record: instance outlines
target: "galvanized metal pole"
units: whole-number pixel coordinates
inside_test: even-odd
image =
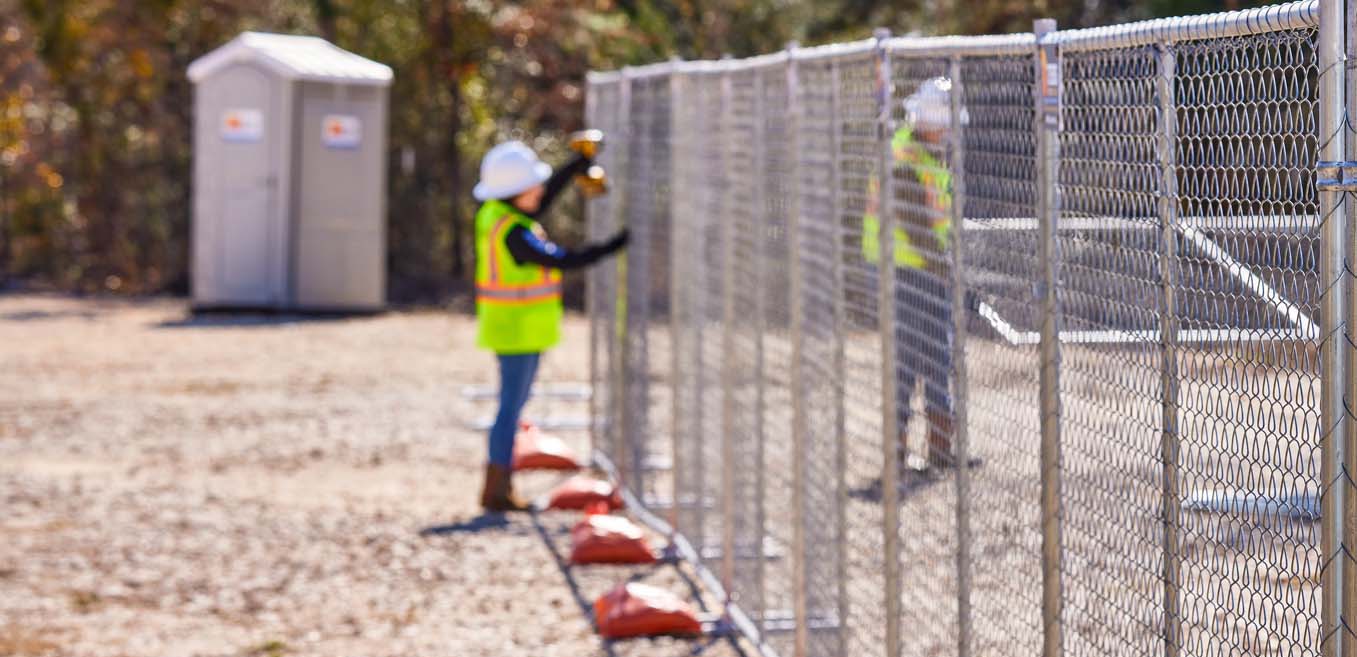
[[[624,253],[617,258],[613,310],[614,308],[610,365],[612,385],[610,400],[610,457],[617,471],[618,485],[630,486],[631,474],[628,470],[626,439],[630,431],[629,424],[630,414],[627,410],[626,358],[627,322],[627,287],[628,255]],[[618,182],[613,221],[615,227],[627,227],[628,183],[630,162],[629,152],[633,136],[630,125],[632,80],[630,71],[625,68],[621,71],[619,123],[623,147],[619,155],[620,164],[619,171],[624,176]]]
[[[793,616],[795,620],[793,657],[805,657],[808,650],[807,562],[805,524],[807,514],[805,489],[807,464],[806,403],[803,376],[803,294],[800,246],[801,233],[800,174],[800,141],[801,117],[797,60],[797,43],[787,45],[786,82],[786,130],[788,142],[789,166],[787,192],[787,255],[790,288],[789,327],[791,350],[790,379],[792,414],[792,574]]]
[[[599,317],[599,298],[598,281],[606,270],[602,268],[589,272],[586,278],[585,301],[590,330],[589,349],[589,374],[590,392],[588,401],[589,423],[589,455],[598,454],[600,442],[599,436],[600,428],[598,394],[600,387],[598,358],[599,354],[598,341],[600,336]],[[598,106],[597,87],[591,82],[586,80],[585,109],[586,127],[596,129],[600,127],[595,124]],[[595,204],[585,203],[585,221],[590,238],[598,238],[594,233],[597,223],[594,210]]]
[[[832,61],[830,65],[831,83],[830,106],[830,150],[833,160],[829,173],[831,178],[831,226],[835,233],[832,262],[833,284],[833,395],[835,402],[835,486],[836,558],[838,655],[848,655],[848,617],[850,613],[847,566],[847,510],[849,502],[849,492],[847,479],[846,388],[846,322],[844,269],[839,232],[843,214],[839,155],[841,147],[840,124],[840,95],[841,81],[838,61]]]
[[[694,192],[701,204],[692,220],[695,224],[694,234],[700,236],[693,250],[703,259],[700,268],[704,289],[699,297],[700,309],[694,313],[695,330],[694,341],[698,355],[693,361],[697,370],[693,376],[697,388],[694,393],[695,410],[693,420],[696,431],[693,502],[694,506],[693,535],[688,537],[696,545],[699,555],[712,539],[707,532],[707,444],[712,438],[706,430],[707,416],[707,385],[710,374],[706,360],[711,307],[707,294],[712,273],[708,271],[707,254],[711,247],[705,244],[711,222],[720,220],[710,212],[710,196],[714,193],[712,185],[706,183],[707,173],[704,168],[703,181]],[[710,152],[711,131],[709,127],[710,114],[698,113],[702,118],[697,131],[692,137],[694,148],[705,159]],[[696,89],[702,89],[702,102],[709,100],[708,72],[694,71],[691,81]]]
[[[685,229],[682,225],[679,198],[689,190],[680,189],[679,181],[684,179],[681,172],[688,143],[679,137],[682,123],[680,119],[684,88],[681,72],[681,60],[673,58],[669,75],[670,111],[669,146],[670,158],[671,192],[669,198],[669,289],[670,391],[670,479],[671,483],[669,523],[674,535],[680,532],[680,520],[683,507],[681,484],[685,476],[681,469],[686,465],[681,455],[684,445],[680,429],[682,411],[681,388],[688,382],[679,376],[685,362],[690,365],[699,359],[687,357],[682,352],[683,321],[689,311],[685,291],[693,282],[679,275],[678,263],[690,261],[691,254],[685,251],[686,241],[680,237]]]
[[[624,372],[626,394],[624,399],[625,431],[623,436],[628,472],[627,484],[638,499],[645,500],[645,471],[642,465],[645,455],[646,434],[649,427],[649,321],[650,289],[649,280],[655,225],[656,206],[653,201],[654,167],[651,139],[655,110],[654,79],[640,81],[643,91],[640,111],[634,118],[635,132],[629,135],[629,144],[635,146],[638,160],[627,165],[646,186],[639,195],[646,201],[627,213],[633,245],[627,254],[624,284],[627,290],[625,307]]]
[[[1351,435],[1355,428],[1346,403],[1353,389],[1352,357],[1350,351],[1353,288],[1346,264],[1351,262],[1353,230],[1342,190],[1335,183],[1344,180],[1342,162],[1349,157],[1347,142],[1345,68],[1347,4],[1344,0],[1321,0],[1317,55],[1319,71],[1319,158],[1322,166],[1332,167],[1332,177],[1320,171],[1319,204],[1321,227],[1321,284],[1333,286],[1322,296],[1320,369],[1321,379],[1321,448],[1321,548],[1323,552],[1321,580],[1321,649],[1325,657],[1350,657],[1355,652],[1351,637],[1353,617],[1352,552],[1357,546],[1352,539],[1352,472],[1349,468]]]
[[[1043,42],[1056,28],[1055,20],[1041,19],[1034,22],[1036,79],[1035,100],[1036,105],[1037,213],[1039,227],[1041,278],[1039,286],[1041,311],[1040,350],[1040,393],[1039,397],[1041,440],[1040,454],[1041,486],[1040,509],[1042,537],[1042,583],[1043,657],[1061,657],[1063,650],[1061,556],[1061,479],[1059,373],[1060,366],[1058,285],[1059,281],[1059,256],[1056,225],[1059,217],[1059,142],[1061,123],[1061,63],[1057,46]]]
[[[1164,657],[1178,657],[1182,639],[1179,591],[1181,579],[1181,557],[1179,546],[1181,504],[1178,479],[1179,444],[1178,421],[1177,319],[1175,302],[1178,210],[1176,151],[1176,102],[1174,88],[1176,72],[1175,54],[1171,46],[1160,42],[1155,48],[1157,64],[1156,93],[1158,100],[1158,131],[1157,156],[1160,169],[1160,181],[1157,201],[1161,232],[1160,255],[1161,291],[1160,332],[1161,362],[1161,482],[1163,610],[1164,622]]]
[[[766,128],[765,81],[761,71],[754,74],[754,124],[753,155],[754,171],[762,172],[752,189],[752,227],[755,237],[751,255],[754,265],[754,280],[746,282],[755,290],[754,328],[755,360],[753,374],[755,378],[755,403],[753,429],[755,446],[754,474],[754,543],[751,547],[755,566],[753,599],[745,607],[760,634],[764,632],[766,611],[764,542],[766,529],[764,508],[765,404],[767,378],[764,367],[764,338],[766,334],[768,306],[764,283],[766,267],[763,235],[767,218],[766,190],[767,179],[764,142]]]
[[[885,629],[886,655],[893,657],[900,655],[900,620],[901,616],[898,481],[898,457],[899,431],[896,409],[895,267],[893,258],[895,219],[893,212],[892,185],[893,155],[891,146],[893,127],[891,115],[892,83],[891,57],[887,44],[890,31],[879,27],[875,32],[877,69],[877,122],[879,160],[876,169],[878,181],[879,244],[878,261],[878,318],[882,356],[880,365],[881,383],[883,518],[884,600],[887,624]]]
[[[734,325],[740,318],[734,295],[735,277],[734,273],[735,235],[731,210],[734,205],[733,185],[729,185],[722,200],[721,228],[723,237],[722,279],[723,313],[722,328],[723,362],[721,366],[722,412],[721,430],[722,450],[721,476],[722,480],[721,504],[722,510],[722,570],[721,580],[729,603],[734,591],[735,553],[734,499],[735,459],[734,418],[735,394],[734,386],[735,348]],[[728,122],[732,106],[732,85],[729,60],[721,73],[721,106],[720,120]],[[725,135],[722,162],[728,176],[731,163],[730,135]]]
[[[1335,199],[1341,209],[1334,217],[1344,217],[1342,238],[1344,267],[1342,281],[1346,289],[1341,341],[1336,341],[1344,353],[1341,393],[1344,424],[1341,458],[1337,461],[1343,465],[1342,532],[1344,550],[1340,552],[1350,561],[1343,566],[1342,578],[1341,620],[1346,632],[1353,632],[1357,617],[1357,564],[1350,562],[1357,548],[1357,500],[1353,489],[1357,468],[1357,420],[1353,416],[1353,408],[1357,400],[1357,356],[1354,352],[1354,330],[1357,326],[1357,283],[1353,279],[1351,271],[1357,264],[1357,206],[1344,191]],[[1349,164],[1357,160],[1357,139],[1348,134],[1357,111],[1357,94],[1349,91],[1345,72],[1357,58],[1357,32],[1350,27],[1357,24],[1357,4],[1346,0],[1324,0],[1338,4],[1337,8],[1321,6],[1321,41],[1327,46],[1323,29],[1337,29],[1342,45],[1343,61],[1330,70],[1340,78],[1321,81],[1321,106],[1326,106],[1326,94],[1334,88],[1340,91],[1341,120],[1320,125],[1334,128],[1334,136],[1341,144],[1329,143],[1319,159],[1325,159],[1329,149],[1344,153],[1343,178],[1349,190],[1357,190],[1357,166]],[[1346,657],[1357,657],[1357,638],[1348,636],[1343,639],[1342,654]],[[1337,28],[1326,28],[1323,22],[1326,17],[1339,20]],[[1320,56],[1321,71],[1325,70],[1324,54]]]
[[[952,456],[956,464],[956,524],[958,547],[956,553],[958,609],[957,657],[968,657],[972,654],[971,561],[971,515],[970,472],[967,466],[970,456],[968,421],[968,381],[966,361],[966,344],[968,313],[966,303],[965,236],[966,170],[965,166],[964,83],[960,56],[952,56],[949,65],[951,118],[949,168],[951,172],[952,190],[950,241],[951,273],[950,289],[953,327],[952,374],[954,409]]]

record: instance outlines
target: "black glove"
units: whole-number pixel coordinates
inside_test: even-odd
[[[606,242],[606,247],[609,252],[618,250],[626,246],[629,241],[629,229],[623,228]]]
[[[582,173],[595,164],[595,160],[577,152],[568,164],[567,162],[567,167],[577,172]]]

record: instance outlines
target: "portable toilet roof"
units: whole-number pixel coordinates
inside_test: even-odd
[[[319,37],[274,34],[258,32],[244,32],[236,38],[193,62],[188,69],[188,76],[191,81],[198,83],[215,73],[236,63],[252,62],[262,65],[287,79],[349,84],[365,84],[385,87],[391,85],[393,73],[390,67],[344,50]]]

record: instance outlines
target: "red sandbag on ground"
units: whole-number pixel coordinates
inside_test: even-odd
[[[571,531],[572,545],[570,562],[577,565],[590,564],[643,564],[654,563],[657,559],[640,527],[624,517],[591,514],[577,524]]]
[[[666,635],[689,636],[701,634],[701,625],[694,610],[679,597],[665,590],[638,583],[625,583],[618,586],[595,602],[594,610],[601,637],[612,639]]]
[[[620,495],[611,483],[582,475],[573,477],[557,486],[549,495],[547,508],[558,510],[584,510],[597,503],[604,503],[611,510],[623,508],[623,503]]]
[[[513,470],[542,470],[573,471],[581,468],[578,457],[560,438],[544,433],[534,424],[523,422],[515,439],[512,466]]]

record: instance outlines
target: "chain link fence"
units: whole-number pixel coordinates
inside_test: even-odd
[[[1348,335],[1353,251],[1345,194],[1357,187],[1357,168],[1347,169],[1343,71],[1342,4],[1309,3],[1069,32],[1039,21],[1033,33],[985,37],[877,38],[737,60],[670,62],[589,76],[588,120],[610,140],[603,159],[615,189],[589,206],[589,232],[596,239],[627,225],[633,240],[626,256],[589,274],[595,460],[622,480],[635,512],[663,534],[726,605],[721,628],[746,638],[763,655],[1338,655],[1351,646],[1346,609],[1357,602],[1349,508],[1357,438],[1344,391],[1357,389]]]

